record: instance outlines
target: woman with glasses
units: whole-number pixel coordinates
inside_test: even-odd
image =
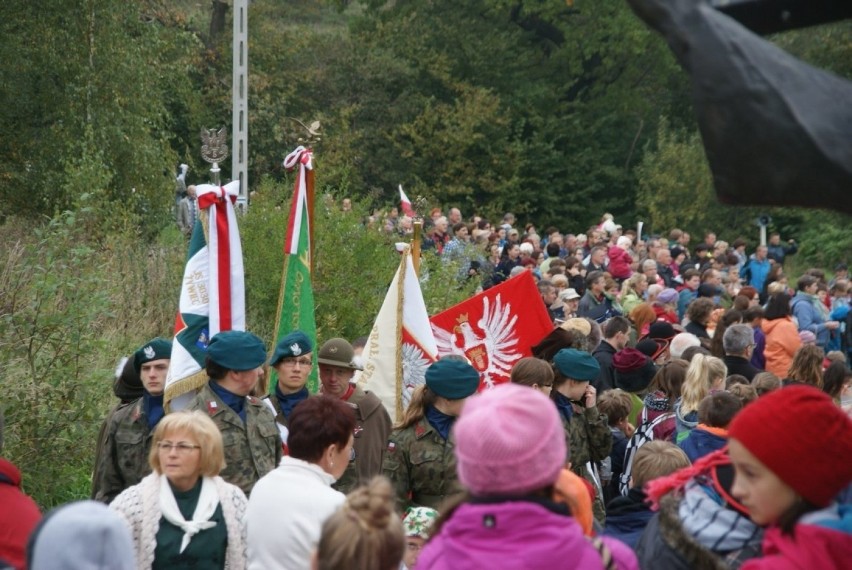
[[[260,570],[309,568],[312,554],[320,538],[322,525],[345,501],[345,495],[330,486],[342,475],[353,458],[356,421],[354,409],[350,404],[334,396],[324,395],[311,397],[296,405],[289,417],[288,456],[283,457],[278,467],[260,479],[253,489],[246,513],[248,556],[248,567]]]
[[[226,482],[218,474],[225,464],[221,433],[211,419],[201,411],[170,413],[159,422],[154,433],[149,460],[153,471],[138,484],[123,491],[109,506],[127,520],[132,531],[138,569],[179,568],[240,569],[246,566],[245,516],[247,500],[240,488]]]

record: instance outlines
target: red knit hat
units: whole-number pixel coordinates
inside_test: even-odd
[[[790,386],[761,397],[736,415],[728,430],[729,438],[737,440],[799,495],[819,507],[827,506],[852,480],[852,421],[826,394],[811,386]]]

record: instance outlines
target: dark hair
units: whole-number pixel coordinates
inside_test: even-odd
[[[707,321],[715,306],[711,299],[705,297],[701,297],[695,299],[688,305],[686,315],[690,321],[706,327]]]
[[[809,502],[803,498],[797,497],[796,502],[788,510],[781,514],[776,524],[784,535],[793,535],[796,526],[799,520],[805,515],[811,512],[819,510],[819,507]]]
[[[839,398],[846,379],[852,377],[852,370],[849,369],[844,362],[836,361],[830,364],[823,373],[823,391],[834,399]]]
[[[341,448],[346,446],[355,429],[356,421],[354,410],[350,405],[336,397],[326,395],[312,396],[295,406],[289,418],[289,429],[288,446],[291,457],[314,463],[319,461],[326,449],[334,444]]]
[[[554,242],[549,242],[546,247],[546,252],[549,257],[555,257],[559,255],[561,249],[559,244]]]
[[[205,361],[205,366],[207,375],[212,379],[217,381],[224,379],[227,374],[229,370],[211,360],[209,356],[206,356]]]
[[[535,385],[546,387],[553,385],[554,377],[553,370],[550,364],[544,360],[534,357],[525,357],[518,360],[512,368],[510,376],[510,382],[531,387]]]
[[[805,274],[800,277],[797,281],[797,291],[804,291],[808,287],[818,282],[820,280],[813,276],[809,274]]]
[[[769,297],[764,314],[764,318],[767,320],[774,320],[786,317],[791,315],[790,296],[783,292],[773,294]]]
[[[684,282],[685,282],[696,276],[700,278],[701,274],[698,270],[690,268],[682,273],[682,278]]]
[[[452,226],[453,232],[455,233],[459,231],[464,228],[467,228],[467,224],[463,222],[458,222]]]
[[[702,346],[691,346],[686,349],[682,354],[682,358],[688,362],[691,362],[693,358],[696,354],[702,354],[707,356],[711,356],[711,352],[706,348]]]
[[[744,323],[753,321],[759,318],[764,318],[765,313],[763,308],[758,305],[750,307],[743,312],[743,319]]]
[[[706,396],[699,405],[698,412],[698,418],[700,423],[713,427],[720,428],[726,428],[743,406],[742,401],[731,393],[724,391],[719,391]]]
[[[719,320],[712,338],[710,349],[712,354],[720,358],[724,358],[725,352],[723,342],[725,332],[731,325],[742,322],[742,312],[732,308],[726,311]]]
[[[740,374],[732,374],[727,377],[725,387],[726,390],[730,389],[734,385],[740,384],[743,385],[751,385],[748,379],[744,376]]]
[[[742,294],[738,294],[734,299],[732,308],[742,312],[748,309],[750,305],[750,298]]]
[[[594,284],[600,279],[605,278],[604,272],[595,270],[588,273],[586,277],[586,288],[591,289]]]
[[[658,369],[649,386],[649,392],[662,391],[668,399],[669,405],[668,411],[672,411],[675,401],[681,396],[681,389],[685,379],[687,369],[689,364],[687,360],[681,359],[673,359],[663,365]]]
[[[603,328],[603,334],[604,338],[611,338],[620,333],[627,333],[630,329],[630,322],[627,318],[620,316],[614,316],[607,320]]]

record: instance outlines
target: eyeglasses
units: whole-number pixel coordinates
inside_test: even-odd
[[[159,451],[169,453],[174,448],[178,454],[185,455],[196,449],[200,449],[200,445],[195,445],[184,442],[173,443],[171,442],[159,442],[157,445]]]
[[[309,358],[283,358],[281,361],[282,364],[286,366],[294,367],[297,365],[308,367],[312,366],[312,360]]]

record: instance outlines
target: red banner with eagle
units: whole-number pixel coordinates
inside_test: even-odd
[[[434,316],[430,320],[440,357],[452,354],[464,356],[480,373],[480,391],[508,381],[512,367],[516,361],[525,356],[531,356],[531,349],[553,330],[553,326],[530,271],[526,271]]]

